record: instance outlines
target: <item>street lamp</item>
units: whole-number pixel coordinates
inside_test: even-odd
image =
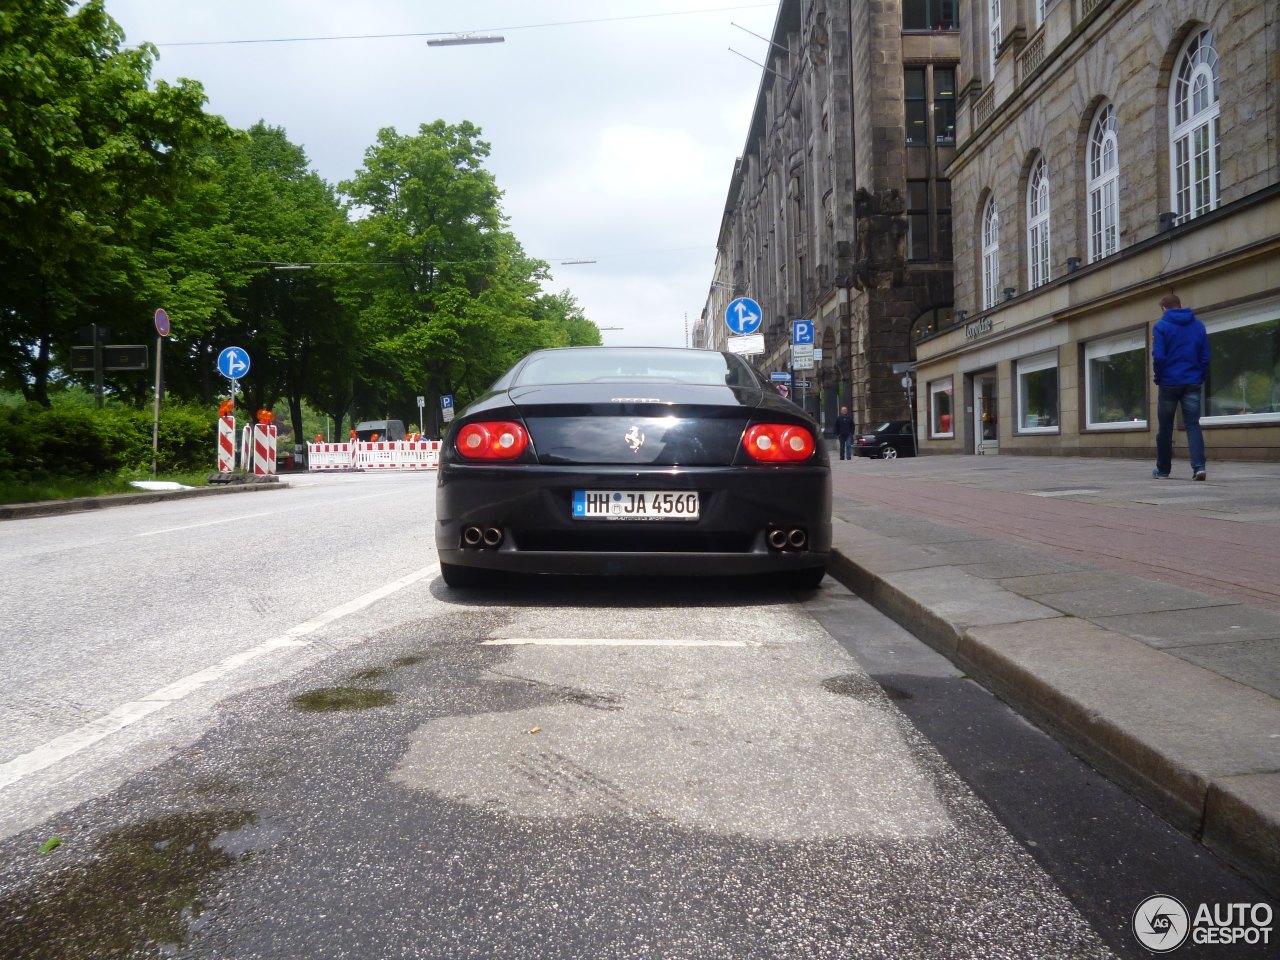
[[[427,46],[447,46],[498,43],[505,42],[505,37],[498,35],[457,34],[453,36],[427,40]]]

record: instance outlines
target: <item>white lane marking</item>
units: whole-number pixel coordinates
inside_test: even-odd
[[[284,648],[306,646],[310,642],[302,639],[336,620],[358,611],[402,589],[438,573],[438,564],[433,563],[321,614],[249,649],[232,655],[211,666],[175,681],[137,700],[123,704],[107,714],[0,765],[0,790],[85,749],[147,716],[184,698],[193,692],[264,655]]]
[[[188,530],[220,524],[236,522],[270,515],[270,512],[264,512],[209,521],[176,527],[168,528],[136,534],[135,537],[145,537]]]
[[[306,505],[292,506],[277,510],[219,519],[210,521],[134,534],[134,538],[152,536],[221,524],[241,521],[260,517],[276,515],[301,509],[308,509],[315,506],[315,503]],[[394,495],[397,491],[389,491],[381,493],[371,494],[358,497],[342,498],[342,504],[368,499],[379,498]]]
[[[584,646],[653,646],[676,647],[738,647],[755,646],[759,644],[738,640],[659,639],[655,638],[493,638],[482,641],[482,645],[507,645]]]
[[[1103,492],[1099,489],[1082,488],[1077,489],[1050,491],[1028,491],[1031,495],[1041,497],[1051,498],[1098,494]]]

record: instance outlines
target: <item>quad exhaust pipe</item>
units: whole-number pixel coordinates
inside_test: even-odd
[[[462,529],[462,542],[464,547],[473,548],[483,547],[488,548],[495,548],[501,545],[504,539],[504,533],[502,529],[497,527],[481,527],[477,525],[468,525]]]
[[[804,551],[807,546],[807,532],[802,528],[793,528],[789,529],[777,528],[768,528],[766,535],[766,539],[770,548],[777,551]]]

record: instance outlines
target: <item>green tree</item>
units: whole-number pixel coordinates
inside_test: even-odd
[[[238,333],[252,352],[256,369],[246,385],[252,406],[271,408],[280,397],[287,401],[294,437],[302,438],[303,400],[312,393],[326,353],[336,360],[347,356],[355,343],[355,312],[341,301],[335,288],[343,276],[323,264],[332,260],[343,234],[351,229],[333,189],[310,169],[304,150],[288,140],[283,130],[260,122],[248,131],[247,139],[227,166],[226,187],[231,203],[231,219],[248,272],[247,281],[232,294],[230,305]]]
[[[145,222],[148,202],[173,200],[191,180],[208,172],[208,154],[201,148],[230,134],[221,119],[204,114],[204,90],[194,81],[148,85],[156,51],[152,45],[122,50],[123,33],[104,10],[103,0],[8,0],[0,11],[0,265],[0,313],[7,333],[0,344],[0,385],[21,390],[25,396],[47,406],[49,377],[60,352],[64,357],[79,324],[101,319],[122,292],[139,286],[145,257],[134,246]]]
[[[504,327],[531,317],[530,306],[542,265],[526,258],[506,228],[499,202],[501,194],[491,173],[482,167],[490,148],[473,124],[435,121],[409,137],[385,128],[366,153],[363,168],[339,187],[355,206],[357,215],[349,239],[348,258],[366,265],[349,273],[347,286],[360,310],[361,369],[351,392],[357,409],[380,414],[407,406],[414,394],[422,392],[433,398],[479,376],[474,371],[491,368],[493,355],[508,353]]]
[[[543,294],[537,298],[535,317],[548,328],[546,346],[583,346],[602,345],[602,340],[598,326],[588,319],[573,294],[567,290],[554,294]]]

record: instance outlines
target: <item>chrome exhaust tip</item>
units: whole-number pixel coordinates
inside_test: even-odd
[[[485,547],[492,548],[499,546],[502,542],[504,538],[503,532],[500,528],[494,527],[489,527],[484,530],[483,535],[483,542]]]
[[[804,549],[807,543],[807,535],[805,530],[801,528],[792,528],[787,535],[787,541],[790,547],[797,550]]]
[[[464,546],[474,547],[479,545],[483,539],[483,534],[481,530],[478,526],[466,526],[462,532],[462,538]]]
[[[767,532],[766,537],[769,547],[775,550],[782,550],[786,548],[788,543],[788,537],[786,532],[779,528],[770,528]]]

